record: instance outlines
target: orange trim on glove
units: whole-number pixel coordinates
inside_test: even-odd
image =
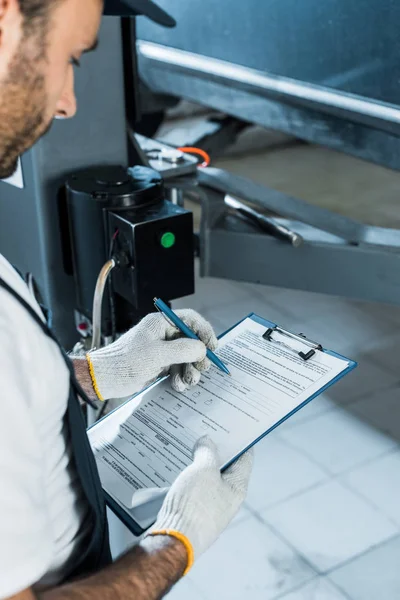
[[[185,547],[187,552],[188,558],[187,565],[183,575],[184,576],[189,572],[192,567],[194,563],[194,552],[192,544],[186,536],[179,532],[174,530],[170,530],[166,530],[154,531],[148,534],[152,536],[160,535],[169,536],[174,538],[180,541]]]
[[[88,365],[91,378],[93,387],[96,394],[99,400],[104,401],[104,399],[101,394],[99,390],[95,376],[94,369],[94,367],[91,359],[89,353],[86,353],[86,358]]]

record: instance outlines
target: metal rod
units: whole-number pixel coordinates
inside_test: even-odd
[[[302,236],[293,231],[271,218],[259,213],[230,195],[226,195],[224,199],[226,205],[236,211],[247,219],[254,223],[266,233],[283,241],[289,242],[294,247],[299,247],[304,241]]]
[[[271,333],[277,333],[281,335],[292,339],[316,350],[320,350],[322,347],[320,343],[314,341],[307,338],[301,334],[295,334],[280,327],[276,326],[276,327],[272,328]],[[276,341],[278,340],[273,340]]]
[[[183,191],[178,188],[172,188],[169,190],[170,196],[170,201],[174,204],[178,206],[183,207],[184,206]]]
[[[101,343],[101,329],[102,309],[102,305],[105,287],[110,273],[115,266],[115,261],[112,259],[105,263],[100,272],[97,281],[94,295],[93,306],[93,332],[91,349],[99,348]]]

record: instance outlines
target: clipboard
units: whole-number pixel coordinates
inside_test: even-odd
[[[249,318],[262,325],[267,328],[263,337],[266,339],[270,338],[271,343],[279,343],[271,337],[274,331],[285,334],[288,339],[295,339],[303,343],[308,352],[311,350],[318,350],[344,361],[348,363],[348,367],[337,376],[315,393],[280,420],[259,437],[232,460],[225,468],[229,468],[239,457],[253,447],[265,437],[293,416],[312,401],[334,385],[358,366],[357,362],[347,358],[339,353],[326,349],[318,342],[313,341],[309,339],[303,334],[296,334],[288,330],[282,328],[276,324],[261,317],[253,313],[251,313],[219,336],[219,339],[231,331],[246,319]],[[308,356],[305,352],[304,360],[309,360],[313,355]],[[285,346],[290,347],[289,341]]]
[[[308,404],[357,367],[357,363],[333,351],[325,349],[319,342],[312,341],[302,334],[297,334],[282,328],[276,324],[259,316],[254,313],[250,313],[218,337],[221,339],[248,318],[265,327],[264,339],[272,344],[282,345],[296,353],[301,360],[308,361],[314,356],[317,350],[323,352],[349,364],[341,373],[296,407],[258,437],[224,466],[224,471],[242,455],[303,408]],[[103,489],[107,505],[113,512],[136,537],[143,534],[147,528],[143,528],[133,519],[129,513],[125,510]],[[104,419],[108,419],[113,414],[142,393],[155,386],[156,386],[164,377],[131,398],[122,405],[104,417],[89,429],[98,427]],[[154,522],[163,501],[159,499],[142,508],[150,514],[154,513]],[[304,346],[300,351],[290,345],[294,341]],[[274,333],[279,333],[286,341],[275,340]]]

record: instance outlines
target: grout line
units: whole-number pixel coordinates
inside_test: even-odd
[[[327,576],[331,575],[338,570],[344,567],[366,555],[370,552],[374,551],[395,540],[400,538],[399,532],[377,543],[372,545],[359,553],[349,558],[329,569],[320,571],[318,567],[315,565],[301,552],[278,530],[271,524],[254,514],[255,518],[265,526],[269,527],[277,537],[292,549],[295,553],[297,555],[303,559],[312,570],[321,576]]]
[[[303,449],[299,448],[290,441],[283,438],[279,438],[293,450],[300,454],[307,459],[313,464],[322,470],[326,474],[328,478],[332,479],[336,476],[332,472],[328,470],[326,466],[318,462],[314,457],[315,456],[310,455],[305,451]]]
[[[400,528],[398,523],[395,523],[384,514],[383,511],[377,510],[380,514],[392,522],[398,530],[398,532],[376,544],[371,545],[371,546],[358,554],[336,565],[331,569],[329,569],[321,572],[317,566],[310,562],[310,560],[279,531],[268,521],[267,515],[264,516],[259,513],[250,506],[247,506],[248,510],[254,517],[258,521],[269,528],[299,556],[319,575],[328,575],[357,559],[395,539],[400,538]],[[325,484],[315,485],[307,491],[321,487]],[[365,501],[366,499],[359,494],[354,494]],[[367,503],[375,509],[378,508],[370,502]],[[355,491],[345,485],[345,488],[353,492]],[[270,509],[267,509],[262,512],[266,512]],[[285,501],[280,504],[285,504],[286,500]],[[295,494],[292,498],[296,497]]]
[[[290,424],[291,419],[289,418],[287,422],[289,424],[286,431],[291,431],[302,425],[303,425],[328,414],[338,408],[341,408],[341,405],[336,405],[321,412],[317,414],[308,416],[297,422]],[[318,397],[311,401],[312,403],[307,406],[312,406],[313,402],[318,401]],[[302,409],[296,414],[300,415],[302,410]],[[281,440],[287,442],[282,436]],[[279,427],[278,430],[279,432]]]
[[[324,396],[332,402],[333,406],[315,415],[312,415],[305,417],[300,421],[291,425],[289,425],[288,430],[295,429],[295,428],[318,418],[326,415],[335,410],[340,410],[350,412],[351,416],[359,419],[360,415],[347,410],[351,406],[356,403],[364,400],[366,401],[370,398],[381,392],[385,393],[399,388],[400,381],[389,385],[369,394],[362,394],[351,397],[351,399],[343,403],[329,397],[329,389],[321,396]],[[318,400],[319,396],[312,401],[312,403]],[[371,427],[375,427],[372,424],[368,423]],[[297,413],[301,415],[301,410]],[[290,418],[288,422],[290,424]]]
[[[255,508],[246,502],[245,503],[246,507],[252,514],[257,513],[261,514],[261,513],[277,507],[286,503],[304,494],[314,490],[327,484],[331,480],[327,479],[322,479],[320,481],[294,492],[288,496],[279,500],[275,501],[271,504],[268,505],[263,508]]]
[[[331,569],[329,569],[322,574],[329,577],[329,576],[365,556],[371,552],[375,551],[392,542],[400,538],[400,534],[396,534],[392,536],[373,545],[356,555],[340,563]]]
[[[308,493],[332,482],[338,483],[378,510],[379,513],[389,520],[400,529],[400,524],[396,522],[377,506],[368,498],[364,496],[343,481],[342,478],[357,470],[366,466],[371,463],[376,462],[399,451],[399,447],[395,447],[372,459],[364,461],[356,466],[337,474],[333,474],[323,468],[317,463],[314,464],[322,469],[326,477],[315,483],[274,502],[273,503],[262,508],[253,508],[250,503],[245,502],[245,506],[253,515],[273,509],[307,493]]]
[[[354,598],[350,597],[350,595],[333,581],[329,578],[330,577],[325,576],[325,580],[329,582],[332,586],[333,587],[347,600],[355,600]]]
[[[342,595],[345,600],[355,600],[349,596],[346,592],[339,588],[336,584],[326,577],[318,575],[312,579],[307,582],[301,584],[290,590],[288,590],[282,594],[279,594],[270,600],[285,600],[286,596],[294,592],[301,591],[305,587],[314,581],[328,581],[331,586],[335,589]]]
[[[235,528],[239,525],[243,524],[244,521],[250,520],[250,518],[254,516],[248,505],[244,502],[243,504],[243,508],[245,508],[248,514],[246,514],[242,515],[239,519],[235,520],[235,522],[231,521],[228,526],[226,530]]]
[[[338,477],[343,475],[381,458],[387,454],[389,454],[399,449],[400,445],[399,440],[392,436],[389,431],[382,430],[381,428],[375,427],[361,416],[354,413],[351,413],[355,419],[359,419],[369,427],[389,438],[393,441],[394,447],[383,451],[372,458],[366,459],[349,467],[338,473],[330,471],[329,468],[316,460],[312,454],[310,454],[305,450],[297,446],[289,439],[279,434],[279,428],[277,434],[282,442],[288,445],[292,449],[301,454],[325,472],[329,476],[333,479],[337,479]],[[332,412],[343,408],[341,407],[336,407],[313,417],[294,426],[287,431],[289,432],[297,427],[313,421],[319,418],[324,417]]]
[[[282,593],[280,593],[276,596],[275,596],[270,600],[285,600],[285,597],[289,594],[303,590],[301,589],[314,581],[321,579],[322,578],[318,575],[315,577],[306,582],[302,582],[301,584],[297,585],[293,588]]]
[[[310,568],[312,572],[318,575],[323,574],[318,571],[317,567],[312,564],[307,557],[302,554],[283,534],[267,521],[264,520],[260,515],[253,511],[254,518],[265,527],[266,527],[282,542],[288,547],[290,548],[295,555],[303,560],[306,565]],[[307,582],[304,580],[303,584]]]
[[[288,432],[314,420],[327,415],[334,411],[339,410],[349,412],[352,417],[356,419],[361,420],[371,427],[385,434],[389,433],[383,430],[364,419],[362,415],[351,411],[351,407],[355,404],[362,401],[366,401],[378,393],[390,392],[399,388],[400,382],[396,382],[372,393],[367,395],[361,394],[352,398],[344,404],[338,402],[333,399],[329,400],[335,405],[315,415],[311,415],[301,420],[290,425],[290,418],[288,421],[289,425],[287,428]],[[324,395],[329,398],[329,390],[327,390]],[[311,401],[313,402],[318,401],[318,397]],[[301,415],[301,410],[297,413]],[[286,441],[282,436],[282,441]]]
[[[334,475],[333,476],[334,479],[339,479],[352,473],[353,472],[363,468],[368,465],[378,461],[385,457],[395,453],[399,452],[400,447],[399,443],[394,440],[396,445],[392,448],[381,453],[381,454],[377,455],[373,458],[367,459],[356,465],[348,468],[341,472]]]
[[[399,536],[400,534],[400,523],[396,521],[393,517],[389,515],[380,507],[376,504],[367,496],[363,494],[346,482],[347,481],[340,480],[339,481],[345,488],[353,493],[365,502],[382,516],[384,516],[391,524],[395,526],[398,531]],[[391,452],[381,456],[380,458],[385,458],[383,457],[389,456],[395,452]]]
[[[338,473],[333,473],[325,466],[315,460],[313,456],[310,455],[302,449],[299,448],[294,445],[290,441],[282,440],[291,448],[301,454],[316,466],[320,468],[327,476],[328,480],[321,482],[321,485],[330,481],[335,481],[343,484],[341,478],[351,473],[385,457],[398,452],[400,448],[400,444],[394,440],[395,446],[378,454],[372,458],[366,459]],[[319,485],[311,486],[311,490]],[[302,492],[293,496],[301,495]]]

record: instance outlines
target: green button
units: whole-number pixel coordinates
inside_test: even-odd
[[[162,235],[161,240],[161,244],[163,247],[167,249],[172,247],[175,245],[176,239],[175,234],[171,232],[167,232]]]

